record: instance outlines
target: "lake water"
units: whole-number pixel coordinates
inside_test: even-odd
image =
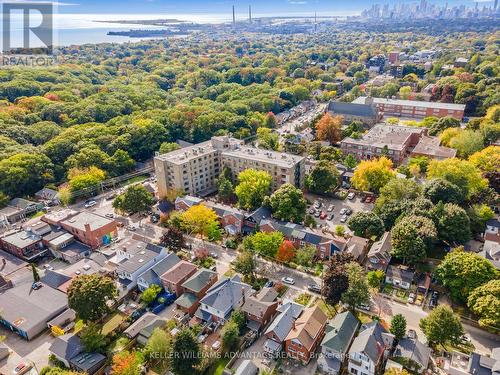
[[[105,22],[105,21],[173,19],[198,23],[222,23],[231,21],[231,14],[140,14],[136,15],[130,14],[54,14],[54,45],[58,46],[79,45],[89,43],[139,41],[139,38],[133,38],[118,36],[110,36],[106,34],[110,31],[127,31],[131,29],[146,29],[163,28],[148,25],[126,24],[120,24]],[[23,26],[21,14],[12,13],[10,18],[11,32],[10,39],[12,47],[21,47],[23,38]],[[35,13],[30,15],[30,24],[34,26],[40,25],[42,15]],[[30,35],[30,47],[36,47],[43,46],[36,36]],[[269,14],[256,14],[255,17],[260,17],[273,16]],[[351,14],[333,14],[338,16],[353,15]]]

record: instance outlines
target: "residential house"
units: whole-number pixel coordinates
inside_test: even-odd
[[[218,277],[217,273],[207,269],[201,268],[185,281],[181,284],[182,291],[182,295],[175,301],[177,308],[191,315],[195,313],[199,306],[199,302],[205,295],[208,289],[217,281]]]
[[[116,266],[115,272],[118,277],[118,280],[122,289],[129,291],[136,287],[138,282],[139,277],[156,265],[169,255],[168,251],[162,247],[140,241],[131,238],[121,243],[117,249],[115,256],[108,261]]]
[[[252,330],[258,333],[269,323],[276,312],[278,305],[277,296],[278,298],[278,293],[274,288],[264,287],[260,292],[247,298],[241,310],[245,313],[247,320],[247,326]]]
[[[123,332],[125,336],[132,340],[136,339],[140,345],[145,345],[155,328],[161,328],[165,326],[166,320],[162,318],[157,315],[150,312],[147,312],[143,315],[133,323]]]
[[[398,344],[392,356],[392,362],[398,363],[398,358],[403,358],[406,363],[410,363],[404,367],[408,366],[412,373],[417,373],[421,374],[425,373],[428,367],[430,360],[431,351],[430,347],[418,340],[405,337],[398,341]],[[386,369],[391,368],[390,364]]]
[[[35,202],[22,198],[13,198],[8,204],[8,206],[16,208],[22,210],[23,214],[23,218],[31,215],[44,208],[44,204],[40,202]]]
[[[0,247],[4,250],[23,260],[30,262],[44,255],[47,251],[42,242],[42,237],[38,234],[30,229],[25,230],[16,230],[7,232],[0,237]]]
[[[200,204],[205,201],[201,198],[187,195],[183,197],[177,197],[175,201],[175,210],[180,211],[184,211],[192,207],[193,206]]]
[[[40,201],[48,203],[50,205],[56,205],[60,203],[59,194],[59,192],[53,189],[48,188],[44,188],[35,193],[35,197]]]
[[[488,356],[474,352],[469,355],[463,353],[453,352],[450,361],[445,363],[444,369],[447,374],[452,375],[497,375],[500,371],[500,347],[496,347],[491,350],[491,356]]]
[[[490,260],[494,264],[497,269],[500,269],[500,221],[496,218],[487,221],[486,225],[486,229],[484,235],[484,243],[482,251],[479,254],[486,259]]]
[[[183,293],[182,284],[188,279],[197,271],[197,267],[193,264],[184,260],[180,260],[180,261],[166,272],[160,277],[163,287],[167,290],[174,293],[179,296]]]
[[[213,321],[224,323],[229,319],[233,310],[241,308],[245,302],[254,292],[250,285],[243,283],[237,275],[236,275],[231,278],[224,277],[212,286],[207,292],[200,302],[200,306],[195,313],[195,317],[200,321],[206,322]]]
[[[210,201],[206,203],[206,206],[212,209],[217,215],[220,221],[221,226],[228,234],[233,235],[238,234],[242,232],[245,216],[244,212],[240,210],[227,205],[211,202]]]
[[[140,275],[137,280],[137,284],[140,291],[143,291],[153,284],[160,286],[162,286],[161,276],[171,269],[182,260],[174,253],[168,253],[167,256],[159,261],[150,268]],[[149,246],[155,246],[154,244]]]
[[[400,265],[389,265],[386,271],[385,282],[391,284],[396,287],[404,289],[409,289],[413,281],[415,273],[407,267]]]
[[[0,323],[26,340],[30,340],[42,332],[47,328],[47,323],[68,308],[67,295],[44,284],[37,290],[32,289],[32,282],[28,281],[0,292],[0,300],[1,312]]]
[[[362,327],[360,332],[353,342],[349,350],[348,369],[349,374],[356,375],[374,375],[380,371],[385,357],[386,351],[391,348],[394,340],[394,336],[385,330],[379,322],[372,322]]]
[[[89,246],[77,241],[72,234],[63,230],[54,230],[43,237],[43,243],[50,251],[53,256],[69,263],[75,263],[91,254],[92,250]]]
[[[66,334],[61,336],[56,337],[49,348],[49,352],[53,355],[67,367],[78,372],[85,373],[92,375],[105,366],[107,357],[100,353],[92,352],[85,352],[84,346],[79,337],[73,334]]]
[[[267,339],[264,344],[264,351],[272,356],[276,356],[281,352],[283,343],[287,337],[294,324],[295,320],[301,315],[304,309],[303,306],[292,301],[285,300],[277,309],[279,314],[272,322],[265,332],[265,336]]]
[[[359,320],[349,311],[347,311],[336,315],[334,319],[326,325],[325,335],[321,343],[321,351],[322,355],[318,360],[318,367],[323,373],[333,375],[339,374],[346,355],[360,324]]]
[[[391,259],[390,251],[391,251],[391,232],[385,232],[380,240],[376,241],[371,247],[369,251],[367,256],[366,267],[370,270],[381,270],[385,272],[389,263]]]
[[[368,248],[369,240],[365,238],[354,235],[348,239],[344,251],[352,256],[355,261],[359,262],[363,261],[366,255]]]
[[[304,364],[308,363],[318,347],[324,335],[326,325],[328,318],[318,305],[312,307],[306,308],[300,317],[294,321],[294,323],[284,342],[284,349],[288,356],[300,361]]]

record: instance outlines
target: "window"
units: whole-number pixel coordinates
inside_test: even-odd
[[[350,370],[351,375],[352,374],[357,375],[358,373],[358,371],[356,369],[352,368]]]

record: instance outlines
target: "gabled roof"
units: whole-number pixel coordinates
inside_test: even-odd
[[[416,339],[404,338],[399,341],[394,353],[394,357],[402,357],[410,359],[418,363],[422,368],[420,369],[424,370],[427,369],[429,362],[431,350],[428,346]]]
[[[388,232],[385,232],[381,239],[374,243],[371,247],[368,254],[368,257],[376,257],[380,259],[387,259],[390,257],[389,253],[391,249],[391,234],[388,230]]]
[[[196,293],[200,292],[209,282],[213,277],[217,275],[217,273],[209,270],[205,268],[201,268],[195,273],[187,280],[181,286]]]
[[[242,311],[243,311],[254,316],[261,317],[266,313],[271,306],[274,306],[278,303],[275,301],[278,294],[273,288],[264,288],[261,292],[256,295],[248,297],[242,307]]]
[[[72,277],[53,270],[46,270],[44,276],[41,277],[40,281],[49,286],[52,288],[57,289],[63,284],[71,280],[73,278]]]
[[[187,195],[189,196],[181,197],[177,197],[175,201],[176,206],[177,204],[182,202],[188,206],[189,207],[193,207],[191,206],[197,205],[203,202],[203,199],[197,197],[191,196]]]
[[[390,265],[389,265],[386,272],[386,276],[395,279],[410,283],[413,281],[414,275],[414,271],[409,270],[409,269],[402,266]]]
[[[222,279],[208,290],[206,296],[201,301],[201,303],[210,306],[216,310],[224,312],[230,308],[243,298],[243,295],[247,295],[252,289],[250,285],[244,283],[233,277],[234,278],[228,279],[229,278]]]
[[[139,277],[142,278],[149,284],[154,283],[158,279],[165,273],[181,261],[179,257],[174,253],[169,253],[167,256],[158,262],[151,268],[146,271]]]
[[[285,340],[300,340],[298,341],[310,351],[323,330],[328,318],[318,305],[305,309],[304,313],[296,320],[294,326],[287,336]]]
[[[321,345],[339,353],[345,353],[354,337],[360,322],[351,312],[347,311],[336,315],[334,319],[326,327],[326,333]]]
[[[363,326],[361,331],[354,340],[348,353],[364,353],[373,363],[377,364],[385,349],[386,345],[386,340],[384,340],[384,336],[388,337],[392,336],[378,322],[374,322],[367,325]]]
[[[197,301],[197,297],[193,294],[188,292],[184,292],[180,297],[175,300],[175,304],[188,309],[189,308],[194,305]]]
[[[187,276],[191,275],[196,269],[195,265],[189,262],[181,260],[161,276],[162,280],[175,284],[176,284],[182,280]]]
[[[133,339],[145,328],[157,321],[161,321],[163,322],[165,321],[155,314],[147,312],[128,327],[124,332],[124,334]]]
[[[56,337],[49,348],[49,351],[58,357],[64,359],[68,361],[73,358],[79,354],[83,351],[83,345],[79,337],[73,334],[66,334],[61,336]]]
[[[261,301],[267,302],[271,302],[275,301],[278,296],[278,292],[274,288],[270,287],[265,287],[261,289],[261,290],[256,296],[257,299]]]
[[[280,313],[273,321],[269,326],[265,333],[267,334],[273,332],[278,339],[283,342],[286,338],[293,326],[294,321],[299,317],[302,312],[304,308],[303,306],[293,302],[289,301],[276,308]]]

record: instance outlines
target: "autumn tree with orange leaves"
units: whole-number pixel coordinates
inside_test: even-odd
[[[327,113],[316,123],[316,135],[319,140],[324,141],[328,141],[332,144],[341,141],[341,128],[343,121],[343,116],[333,116],[329,113]]]
[[[134,351],[132,352],[125,351],[117,353],[113,356],[112,363],[112,367],[111,374],[116,375],[139,375],[141,371],[141,366],[143,363],[143,355],[139,352]]]
[[[276,254],[276,258],[278,261],[287,262],[291,261],[295,256],[296,254],[296,250],[292,242],[288,240],[284,240],[280,246],[277,253]]]

